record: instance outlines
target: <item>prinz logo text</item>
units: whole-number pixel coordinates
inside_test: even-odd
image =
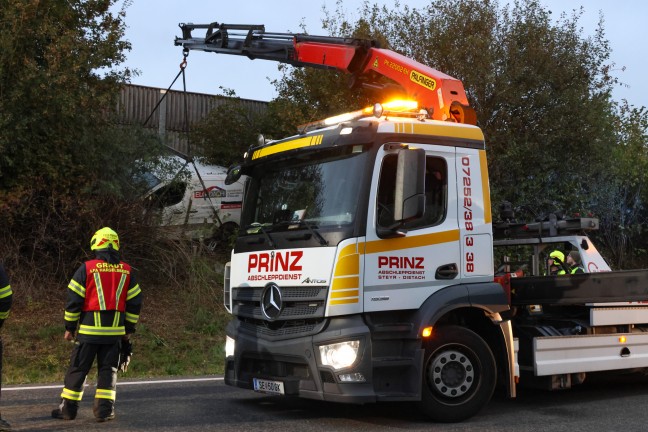
[[[409,257],[387,256],[378,256],[378,268],[382,268],[411,269],[419,269],[424,270],[424,257]]]
[[[303,255],[303,251],[289,251],[285,252],[276,252],[268,253],[250,254],[248,258],[248,272],[252,271],[263,272],[275,272],[277,271],[292,272],[302,271],[302,266],[300,262]]]

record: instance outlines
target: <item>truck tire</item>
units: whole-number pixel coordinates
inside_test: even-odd
[[[494,391],[497,380],[496,364],[490,348],[482,338],[471,330],[457,326],[446,326],[435,329],[435,334],[424,344],[425,352],[422,379],[421,401],[419,403],[419,409],[433,420],[441,422],[458,422],[471,417],[479,412],[489,401]]]

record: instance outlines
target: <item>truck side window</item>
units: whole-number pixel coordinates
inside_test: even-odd
[[[381,169],[378,189],[377,202],[377,222],[380,227],[391,227],[394,223],[394,204],[395,194],[396,172],[397,157],[395,154],[385,155]]]
[[[425,196],[426,200],[425,211],[422,217],[405,224],[404,228],[413,229],[437,225],[445,220],[447,205],[447,165],[445,159],[439,157],[427,156],[426,161]],[[394,224],[394,195],[397,159],[396,155],[388,155],[384,158],[380,175],[377,201],[377,217],[378,225],[382,227],[388,227]]]

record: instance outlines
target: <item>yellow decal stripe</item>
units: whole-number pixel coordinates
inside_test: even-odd
[[[433,136],[441,136],[445,137],[466,139],[484,142],[484,137],[483,132],[478,128],[455,126],[450,126],[435,124],[403,123],[395,123],[395,133],[404,134],[415,134]]]
[[[459,229],[448,231],[411,237],[407,237],[385,240],[379,240],[366,243],[366,254],[370,254],[390,251],[406,249],[457,241],[459,240]]]
[[[343,256],[339,259],[335,269],[334,277],[355,275],[359,274],[359,255],[357,254]]]
[[[355,254],[357,253],[356,248],[356,244],[354,243],[344,247],[340,252],[339,256],[342,257],[349,255]]]
[[[480,150],[479,153],[480,165],[482,188],[484,207],[484,219],[487,224],[492,222],[491,207],[489,188],[488,169],[486,154],[485,150]]]
[[[412,124],[414,134],[431,135],[441,136],[453,138],[461,138],[473,140],[484,141],[484,137],[483,132],[479,128],[455,126],[450,126],[431,124]]]
[[[269,146],[268,147],[256,150],[253,154],[252,159],[256,159],[279,153],[304,147],[320,145],[323,140],[323,134],[305,137]]]
[[[332,305],[338,305],[347,304],[358,303],[360,299],[356,298],[350,298],[352,299],[347,299],[331,300],[330,303]]]
[[[351,277],[338,277],[334,279],[331,288],[333,291],[337,290],[341,290],[353,288],[357,288],[360,286],[359,281],[359,276],[353,276]]]
[[[331,294],[331,298],[342,298],[353,297],[357,298],[359,295],[359,291],[357,288],[356,290],[338,291],[334,292]]]

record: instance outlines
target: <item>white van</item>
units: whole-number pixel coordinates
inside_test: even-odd
[[[224,239],[237,229],[240,221],[245,177],[230,185],[225,185],[227,169],[221,166],[205,165],[197,162],[186,164],[177,157],[170,161],[177,166],[175,173],[169,173],[165,176],[147,173],[146,178],[150,188],[145,197],[153,214],[155,223],[180,233],[184,233],[196,239]]]

